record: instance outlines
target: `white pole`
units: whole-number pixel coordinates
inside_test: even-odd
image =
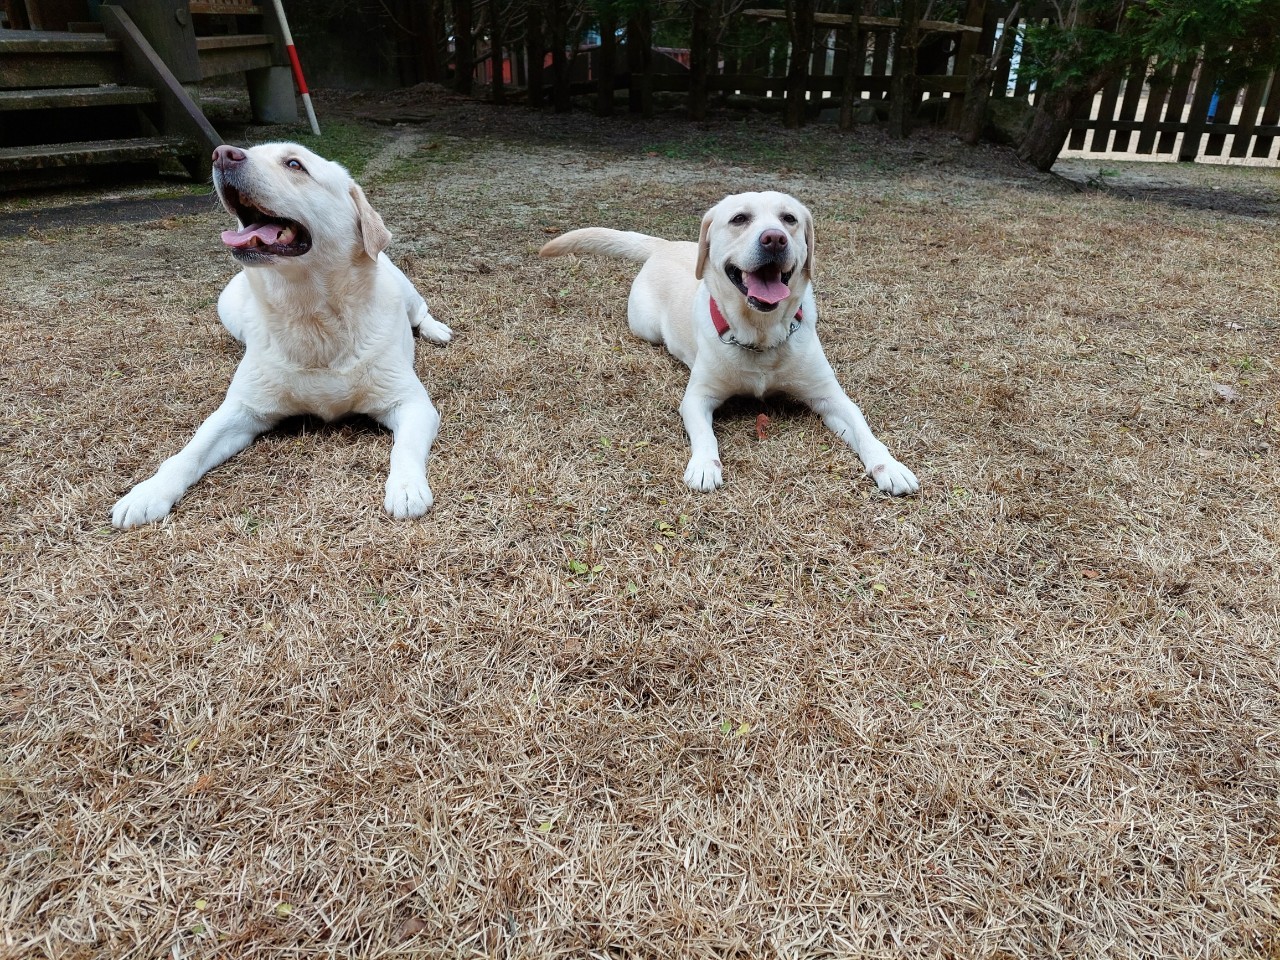
[[[306,111],[312,131],[317,136],[321,136],[321,131],[314,110],[309,92],[305,81],[289,27],[285,15],[281,0],[272,0],[282,32],[294,78]]]

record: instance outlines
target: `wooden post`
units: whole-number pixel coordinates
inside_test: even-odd
[[[960,37],[955,56],[955,72],[957,76],[968,76],[977,64],[974,58],[978,52],[984,35],[966,31]],[[948,109],[947,123],[954,129],[959,129],[966,112],[966,101],[973,86],[966,81],[966,93],[958,96],[953,94]],[[964,22],[966,26],[984,27],[986,18],[987,0],[968,0]],[[986,72],[984,100],[990,95],[990,71]],[[982,62],[985,68],[986,58],[982,58]]]
[[[123,9],[141,34],[164,62],[172,74],[182,84],[197,84],[203,77],[195,41],[195,35],[186,0],[114,0],[114,4]]]
[[[1262,112],[1260,123],[1265,126],[1275,126],[1280,120],[1280,71],[1276,71],[1271,78],[1271,90]],[[1253,152],[1254,157],[1268,157],[1274,137],[1268,135],[1257,137],[1254,143]]]
[[[1102,93],[1098,116],[1094,124],[1093,131],[1089,146],[1090,152],[1105,152],[1108,147],[1111,132],[1114,128],[1115,112],[1122,78],[1116,77],[1105,86]],[[1085,131],[1072,131],[1072,149],[1080,149],[1075,144],[1076,132],[1080,135],[1080,146],[1083,146]]]
[[[1213,122],[1214,125],[1230,124],[1236,103],[1240,94],[1240,88],[1233,86],[1219,87]],[[1226,133],[1211,132],[1206,139],[1203,153],[1207,156],[1220,156],[1225,145]]]
[[[127,76],[156,90],[160,112],[160,127],[164,134],[185,136],[194,142],[196,153],[179,158],[196,180],[207,180],[212,170],[211,153],[222,142],[221,138],[188,94],[184,87],[140,30],[122,6],[105,5],[100,9],[105,34],[120,42]]]
[[[814,0],[788,0],[787,7],[790,42],[790,62],[786,80],[786,99],[783,125],[788,128],[797,128],[802,125],[805,113],[810,61],[815,31],[814,15],[815,11]]]
[[[1164,64],[1158,63],[1151,75],[1149,93],[1146,108],[1142,118],[1135,151],[1140,154],[1150,154],[1155,143],[1157,132],[1156,128],[1169,91],[1172,74],[1171,70]]]
[[[856,116],[856,106],[861,98],[859,80],[865,68],[865,36],[860,32],[857,15],[851,17],[851,24],[843,30],[848,48],[845,59],[839,123],[840,130],[849,130],[853,128]]]
[[[1229,155],[1234,158],[1242,158],[1248,156],[1249,146],[1255,130],[1262,101],[1266,88],[1267,81],[1265,77],[1254,80],[1246,90],[1242,107],[1240,124],[1234,136]]]
[[[1207,121],[1207,114],[1216,82],[1210,75],[1202,62],[1190,108],[1190,113],[1178,155],[1179,162],[1193,162],[1199,153],[1201,141]]]
[[[1195,68],[1193,64],[1183,64],[1177,66],[1174,71],[1164,115],[1164,123],[1182,125],[1182,111],[1186,106],[1186,100]],[[1177,133],[1173,131],[1160,132],[1156,147],[1156,153],[1173,153]]]
[[[1148,63],[1144,60],[1139,60],[1131,64],[1124,81],[1124,91],[1120,106],[1118,120],[1124,123],[1134,122],[1142,91],[1146,82]],[[1117,130],[1113,139],[1113,152],[1128,152],[1131,133],[1127,130]]]
[[[891,92],[888,131],[890,136],[906,138],[910,135],[918,95],[916,74],[919,40],[920,0],[903,0],[901,22],[896,43],[890,88]]]

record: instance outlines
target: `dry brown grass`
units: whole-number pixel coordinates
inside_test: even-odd
[[[37,233],[0,242],[4,394],[0,632],[0,952],[9,957],[1270,957],[1280,952],[1280,629],[1276,236],[1274,171],[1194,171],[1177,194],[1076,191],[988,151],[973,155],[928,135],[900,146],[815,128],[782,150],[783,131],[727,121],[700,129],[543,118],[444,101],[416,104],[418,126],[337,125],[333,99],[321,114],[375,157],[366,186],[397,236],[392,249],[459,339],[443,351],[419,345],[419,369],[445,419],[430,471],[438,506],[423,522],[391,522],[380,511],[390,437],[364,424],[307,425],[269,435],[195,486],[163,524],[119,534],[106,524],[112,501],[177,448],[217,403],[240,352],[217,323],[212,301],[235,268],[216,246],[223,215]],[[535,259],[548,231],[594,222],[690,237],[703,209],[725,192],[767,184],[798,193],[818,215],[823,338],[835,367],[881,436],[923,481],[919,499],[881,498],[815,416],[788,403],[737,402],[717,419],[728,486],[709,496],[682,487],[681,367],[625,330],[626,264]],[[754,437],[760,410],[772,416],[767,440]]]

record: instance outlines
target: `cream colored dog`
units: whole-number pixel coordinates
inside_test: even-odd
[[[698,243],[665,240],[638,233],[599,228],[574,229],[543,246],[541,256],[586,253],[610,255],[644,263],[629,292],[628,315],[630,330],[642,339],[661,344],[691,369],[690,381],[679,410],[691,443],[691,458],[684,475],[686,485],[707,492],[723,485],[723,472],[712,424],[712,412],[731,396],[787,393],[807,403],[853,449],[881,490],[896,495],[918,492],[918,480],[872,433],[863,416],[838,383],[816,334],[817,310],[812,288],[814,229],[811,212],[793,197],[776,192],[729,195],[704,215]]]
[[[419,517],[431,507],[433,498],[426,476],[426,461],[439,427],[439,416],[414,369],[414,330],[435,343],[448,343],[452,331],[434,319],[410,281],[383,253],[391,234],[344,168],[292,143],[272,143],[243,150],[224,145],[214,152],[214,183],[222,203],[241,227],[223,232],[222,240],[246,269],[233,278],[219,297],[218,313],[226,329],[247,348],[221,406],[200,426],[191,442],[115,504],[111,520],[116,527],[129,528],[163,518],[192,484],[281,420],[304,413],[332,419],[351,414],[368,414],[392,430],[394,437],[385,501],[385,511],[396,517]]]

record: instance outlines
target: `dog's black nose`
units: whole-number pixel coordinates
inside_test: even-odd
[[[246,154],[238,148],[224,144],[215,148],[212,157],[215,166],[224,170],[242,163],[246,158]]]
[[[788,241],[788,236],[784,231],[777,229],[763,231],[759,238],[759,244],[765,249],[774,252],[779,252],[786,248]]]

